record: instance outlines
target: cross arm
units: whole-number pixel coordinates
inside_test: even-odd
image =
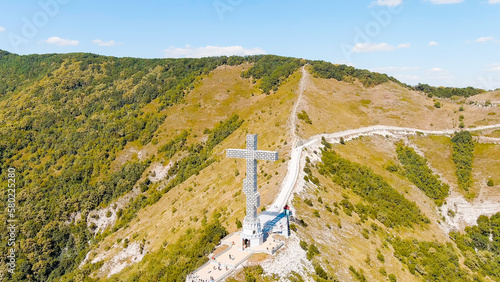
[[[226,157],[231,158],[241,158],[245,159],[247,155],[246,156],[246,151],[248,150],[242,149],[227,149],[226,152]]]
[[[277,161],[278,159],[278,152],[272,151],[255,151],[254,155],[255,157],[255,159],[260,160]]]

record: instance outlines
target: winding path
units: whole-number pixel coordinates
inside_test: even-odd
[[[288,203],[294,187],[297,182],[300,172],[300,161],[303,149],[313,146],[318,146],[323,137],[331,143],[338,143],[341,137],[346,141],[365,135],[414,135],[418,134],[433,135],[452,135],[457,131],[456,129],[436,130],[424,130],[406,127],[387,126],[383,125],[377,125],[348,130],[327,134],[321,134],[315,135],[304,141],[301,140],[296,133],[297,115],[297,111],[302,99],[303,94],[309,82],[309,74],[304,65],[301,70],[302,76],[299,82],[298,97],[289,118],[290,126],[290,134],[292,138],[292,149],[287,168],[287,173],[281,186],[280,192],[268,210],[274,212],[280,212],[283,207]],[[492,129],[500,129],[500,123],[493,125],[483,126],[467,129],[469,131],[478,131]],[[500,143],[498,138],[483,137],[479,140],[494,143]]]
[[[339,143],[341,137],[346,141],[362,136],[379,135],[385,136],[390,135],[414,135],[418,134],[433,135],[453,135],[457,130],[450,129],[437,131],[423,130],[413,128],[378,125],[366,127],[327,134],[321,134],[313,136],[304,142],[305,143],[292,149],[291,158],[288,164],[288,170],[279,193],[269,210],[275,211],[279,211],[289,200],[298,178],[300,170],[300,161],[303,149],[313,146],[313,145],[318,146],[323,137],[328,141],[332,143]],[[493,129],[500,129],[500,124],[493,125],[483,126],[467,129],[469,131],[479,131]]]

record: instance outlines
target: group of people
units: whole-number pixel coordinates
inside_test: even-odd
[[[211,277],[210,275],[210,279],[201,279],[196,273],[192,273],[188,275],[188,281],[193,282],[214,282],[215,280],[212,275]],[[214,264],[213,269],[215,271],[221,271],[223,270],[223,266],[219,263],[216,267]],[[228,267],[226,264],[225,269],[227,271],[228,271]],[[207,273],[211,273],[213,271],[211,270]],[[233,258],[234,260],[234,257]]]
[[[216,268],[215,264],[213,267],[213,270],[217,270],[221,271],[223,268],[222,269],[220,262]],[[228,269],[228,268],[226,265],[225,268],[226,272]]]
[[[213,276],[210,276],[210,279],[202,279],[196,274],[193,273],[188,275],[188,281],[193,282],[215,282],[215,278],[214,280]]]

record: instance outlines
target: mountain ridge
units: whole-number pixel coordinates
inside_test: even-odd
[[[105,277],[112,273],[110,266],[122,265],[120,277],[135,277],[145,265],[137,264],[130,266],[127,261],[136,256],[147,261],[173,243],[189,228],[200,228],[209,224],[212,215],[230,232],[237,230],[237,220],[243,219],[243,196],[239,190],[244,174],[240,163],[221,157],[225,148],[243,145],[246,132],[258,132],[261,149],[278,150],[283,157],[282,162],[258,165],[263,206],[271,204],[286,173],[287,160],[293,143],[292,131],[305,140],[317,134],[380,124],[399,126],[415,124],[424,129],[459,129],[459,118],[468,127],[498,123],[498,107],[470,104],[473,98],[437,99],[392,82],[367,87],[355,79],[338,80],[315,77],[313,61],[275,56],[250,57],[252,62],[239,57],[192,59],[160,59],[143,64],[140,59],[117,59],[113,62],[131,63],[117,68],[103,58],[90,56],[86,65],[83,60],[52,65],[43,71],[26,71],[29,81],[21,87],[7,83],[0,101],[2,108],[1,148],[2,174],[6,173],[5,164],[17,167],[24,171],[18,196],[22,212],[26,212],[22,229],[27,234],[20,237],[24,244],[38,238],[35,249],[46,247],[51,251],[46,253],[26,248],[19,254],[22,267],[31,270],[12,278],[20,280],[72,280],[90,269],[93,277]],[[177,174],[172,168],[203,150],[219,122],[228,122],[236,113],[244,122],[216,145],[208,158],[208,165],[168,191],[161,192]],[[157,150],[179,135],[184,129],[188,133],[172,156]],[[112,223],[103,234],[95,231],[101,216],[123,222],[114,229]],[[3,63],[0,57],[1,79],[8,79],[7,71],[12,65]],[[94,263],[79,269],[71,260],[79,263],[85,259]],[[299,81],[305,76],[312,76],[302,92]],[[306,113],[310,121],[296,119],[299,113]],[[26,255],[45,259],[38,264]],[[52,197],[57,193],[65,193],[73,197]],[[73,222],[70,229],[64,222],[71,217]],[[296,101],[298,92],[304,93],[300,103]],[[72,212],[80,212],[80,220],[71,216]],[[134,249],[131,257],[118,257]],[[62,246],[58,238],[64,238],[69,244]],[[303,73],[297,69],[309,62]],[[481,160],[494,161],[483,154]],[[23,62],[25,67],[37,62]],[[493,129],[484,135],[497,134]],[[481,187],[474,187],[473,191],[483,191]],[[166,178],[155,178],[153,172]],[[40,224],[30,227],[36,219]]]

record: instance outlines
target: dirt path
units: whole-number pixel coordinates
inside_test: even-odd
[[[309,82],[309,74],[304,65],[301,70],[302,76],[299,82],[298,93],[298,98],[294,105],[291,113],[289,117],[290,130],[290,134],[292,138],[292,149],[287,168],[287,174],[282,184],[280,192],[271,206],[270,211],[281,211],[281,208],[287,203],[297,179],[299,171],[299,163],[295,160],[299,160],[303,147],[304,146],[297,146],[300,140],[300,139],[296,133],[297,119],[297,110],[301,103],[303,94]]]
[[[292,148],[295,148],[297,143],[300,139],[296,133],[297,119],[297,110],[301,103],[303,94],[306,88],[309,83],[309,74],[304,65],[301,70],[302,74],[302,76],[299,82],[298,95],[297,101],[295,102],[294,106],[290,115],[290,134],[292,137]]]

